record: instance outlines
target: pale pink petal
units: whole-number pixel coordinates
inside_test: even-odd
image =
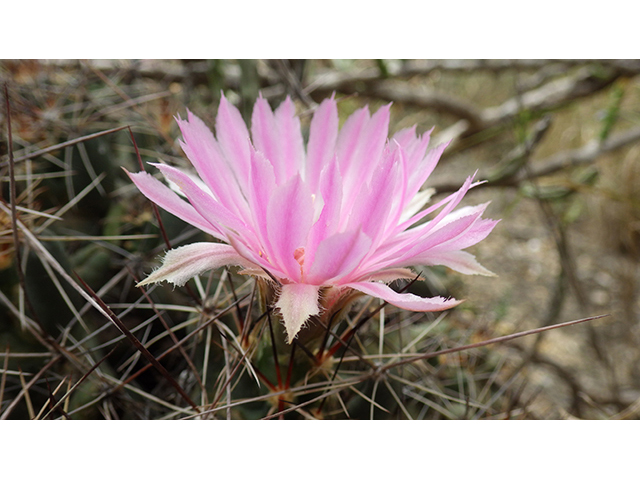
[[[408,148],[411,144],[415,143],[417,138],[416,133],[416,124],[411,127],[405,128],[395,133],[392,138],[407,151],[409,150]]]
[[[323,240],[319,245],[312,263],[305,280],[314,284],[325,284],[330,282],[335,279],[348,276],[359,264],[369,251],[371,244],[371,239],[359,229],[355,231],[338,233]]]
[[[450,215],[458,217],[437,229],[425,238],[416,242],[413,246],[409,247],[401,254],[397,255],[391,261],[383,262],[372,268],[378,268],[382,265],[386,267],[398,267],[412,265],[444,265],[464,273],[473,274],[492,275],[489,271],[473,260],[473,256],[459,251],[479,242],[487,236],[498,222],[493,220],[479,218],[488,204],[471,207],[466,207],[460,210],[466,212],[464,216]]]
[[[468,177],[465,182],[458,191],[448,196],[444,199],[429,207],[398,226],[393,232],[397,233],[406,230],[397,236],[401,239],[416,235],[418,232],[425,233],[434,228],[446,217],[451,213],[454,208],[458,205],[468,191],[470,189],[479,184],[478,182],[472,183],[473,177]],[[421,225],[408,230],[406,229],[431,213],[442,207],[443,207],[433,220]]]
[[[411,166],[410,163],[408,167],[413,174],[409,180],[407,187],[409,194],[415,194],[422,186],[434,170],[440,159],[445,149],[449,144],[451,142],[446,142],[428,151],[425,157]]]
[[[303,326],[311,316],[318,315],[320,311],[318,303],[319,291],[320,287],[312,285],[296,283],[282,285],[275,307],[279,309],[282,315],[287,335],[287,340],[290,344]]]
[[[488,236],[500,220],[497,220],[478,218],[468,230],[467,230],[461,235],[438,246],[433,249],[437,251],[444,250],[462,250],[478,243]]]
[[[393,255],[388,255],[385,261],[378,264],[378,267],[399,267],[412,265],[416,264],[415,258],[422,255],[425,255],[433,250],[444,251],[449,251],[457,249],[450,245],[455,245],[456,240],[463,242],[468,231],[469,232],[486,207],[486,205],[480,205],[465,211],[469,214],[454,219],[450,222],[442,224],[421,236],[417,230],[416,236],[412,242],[408,242],[407,246]]]
[[[407,166],[413,175],[419,175],[419,164],[425,159],[425,155],[430,141],[430,135],[433,130],[433,128],[426,132],[421,136],[417,136],[415,132],[417,126],[414,126],[400,131],[393,136],[393,140],[399,144],[404,150],[406,157]]]
[[[304,176],[304,167],[305,157],[304,146],[299,119],[295,114],[295,105],[289,96],[275,111],[275,119],[277,127],[277,138],[280,145],[279,149],[281,158],[278,160],[284,164],[285,179],[299,173]]]
[[[228,242],[241,256],[260,266],[262,270],[267,272],[277,279],[283,279],[288,278],[288,276],[275,261],[269,253],[259,248],[251,247],[247,246],[244,238],[232,232],[228,232]]]
[[[391,104],[387,104],[376,111],[371,117],[363,129],[359,139],[360,145],[357,152],[352,159],[351,171],[354,175],[354,178],[364,181],[376,175],[375,170],[383,154],[387,140],[390,116],[390,110]]]
[[[366,184],[372,176],[381,157],[387,138],[388,130],[390,105],[381,107],[370,119],[367,110],[355,112],[347,121],[340,132],[337,147],[337,153],[344,182],[345,194],[344,209],[348,212],[359,200],[359,195],[362,185]],[[344,139],[352,129],[357,136],[351,139]],[[353,122],[349,121],[354,118]]]
[[[495,276],[495,274],[478,263],[474,256],[466,251],[459,251],[439,252],[428,252],[421,256],[415,257],[416,265],[423,265],[427,266],[442,265],[461,273],[470,275],[473,274],[488,276]]]
[[[155,270],[144,280],[136,285],[140,286],[163,281],[167,281],[181,287],[190,279],[209,270],[215,269],[227,265],[238,265],[248,268],[257,268],[257,266],[242,257],[228,244],[204,243],[196,243],[172,249],[167,252],[163,259],[162,266]]]
[[[451,220],[446,219],[432,229],[424,232],[420,232],[416,229],[416,234],[414,245],[404,250],[403,254],[398,256],[400,262],[412,256],[438,247],[458,238],[464,238],[467,232],[481,216],[488,204],[465,208],[465,215],[457,216]]]
[[[342,200],[342,180],[335,157],[323,170],[320,184],[321,198],[316,195],[315,202],[323,201],[323,205],[322,210],[318,219],[313,225],[310,231],[307,246],[306,256],[308,264],[312,264],[318,244],[323,240],[333,235],[339,228]]]
[[[422,312],[429,311],[440,311],[455,307],[463,302],[452,298],[448,299],[441,297],[424,298],[408,293],[398,293],[383,283],[363,282],[352,282],[342,286],[353,288],[368,295],[380,298],[391,304],[403,309]]]
[[[370,282],[379,281],[387,283],[400,279],[415,279],[418,275],[408,268],[391,268],[371,273],[369,273],[355,280],[357,282]]]
[[[437,227],[440,223],[462,199],[471,186],[472,177],[469,177],[463,186],[458,191],[439,202],[392,230],[386,242],[381,245],[374,254],[365,261],[363,268],[375,270],[397,266],[406,266],[411,264],[400,260],[408,257],[409,249],[412,256],[420,253],[421,242],[431,231]],[[441,207],[444,207],[435,219],[413,228],[398,233],[400,229],[409,225],[429,213]]]
[[[370,193],[359,202],[363,209],[363,215],[360,219],[363,231],[373,239],[373,248],[377,248],[387,235],[390,230],[396,225],[402,212],[406,184],[404,164],[402,157],[402,152],[400,148],[389,154],[375,171],[369,187]],[[351,213],[353,218],[358,218],[355,213]]]
[[[361,147],[363,142],[360,140],[364,130],[369,121],[370,117],[368,106],[357,110],[349,116],[341,128],[339,132],[336,145],[336,149],[340,163],[341,172],[343,175],[349,170],[349,166]]]
[[[307,186],[302,180],[299,174],[275,189],[267,208],[267,228],[268,238],[275,263],[287,274],[290,280],[299,281],[301,276],[300,265],[295,257],[296,249],[306,247],[308,234],[313,222],[313,202],[311,194]]]
[[[131,173],[125,170],[127,174],[142,193],[150,200],[168,212],[203,231],[208,233],[221,240],[226,240],[226,235],[216,226],[210,223],[188,203],[182,199],[168,187],[151,175],[145,172]]]
[[[245,123],[238,109],[229,102],[223,95],[221,99],[216,118],[216,136],[220,147],[229,164],[236,172],[242,186],[247,187],[250,164],[250,135]]]
[[[273,196],[276,188],[275,177],[272,165],[264,156],[261,152],[255,151],[252,147],[251,152],[250,181],[247,194],[255,233],[260,240],[263,253],[270,250],[270,243],[268,239],[267,222],[268,218],[267,211],[269,201]]]
[[[201,178],[221,204],[227,209],[237,215],[241,215],[247,210],[236,175],[221,151],[212,133],[202,120],[188,111],[188,120],[176,119],[185,141],[180,143],[185,153]]]
[[[252,115],[252,122],[251,129],[253,144],[257,150],[261,152],[271,163],[274,170],[276,181],[279,185],[286,180],[285,164],[281,161],[281,154],[277,124],[272,111],[266,99],[259,97],[255,104]]]
[[[428,188],[418,192],[405,204],[401,217],[397,220],[400,224],[404,223],[419,212],[431,198],[436,192],[434,188]]]
[[[338,114],[336,101],[331,98],[323,101],[318,108],[315,113],[310,124],[308,145],[307,150],[307,169],[305,173],[305,179],[309,185],[310,190],[314,193],[318,192],[322,169],[333,159],[336,142],[338,134]]]
[[[382,153],[388,137],[390,116],[391,103],[381,107],[372,115],[370,120],[363,133],[362,141],[364,146],[360,160],[359,166],[372,166],[376,164]]]
[[[158,168],[167,179],[175,183],[187,197],[192,206],[211,224],[235,230],[237,232],[249,235],[250,233],[242,221],[207,193],[197,186],[188,175],[176,168],[162,164],[151,164]]]

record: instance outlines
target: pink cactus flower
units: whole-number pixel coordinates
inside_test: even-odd
[[[181,144],[197,175],[163,164],[154,164],[169,182],[186,200],[147,172],[128,174],[142,193],[160,207],[214,237],[219,243],[195,243],[167,251],[161,266],[138,285],[166,281],[180,286],[196,275],[227,265],[237,265],[246,273],[279,282],[274,306],[281,312],[289,343],[311,317],[321,313],[320,299],[326,289],[355,290],[411,311],[441,311],[458,305],[461,301],[440,297],[424,298],[408,293],[397,293],[386,284],[396,279],[416,276],[408,267],[442,265],[465,274],[493,275],[464,250],[485,238],[498,222],[481,217],[488,204],[455,209],[474,182],[470,176],[458,191],[422,210],[434,191],[422,188],[437,163],[446,145],[427,150],[430,131],[419,137],[414,127],[400,131],[388,140],[390,105],[384,106],[371,116],[366,106],[353,113],[339,130],[337,103],[333,98],[322,101],[312,118],[306,147],[293,102],[288,98],[273,112],[265,99],[259,98],[254,107],[250,132],[235,107],[223,96],[216,116],[216,137],[199,118],[188,111],[187,120],[177,118],[184,140]],[[419,222],[432,213],[431,220]]]

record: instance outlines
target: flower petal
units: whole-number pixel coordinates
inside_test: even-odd
[[[403,309],[414,311],[442,311],[459,305],[463,301],[454,299],[446,299],[442,297],[423,298],[409,293],[397,293],[385,284],[368,282],[354,282],[343,285],[360,291],[368,295],[381,298],[391,304]]]
[[[356,281],[360,282],[369,282],[380,281],[388,283],[400,279],[406,279],[411,280],[416,278],[418,274],[407,268],[391,268],[364,275]]]
[[[369,251],[372,241],[365,233],[359,230],[338,233],[323,240],[319,245],[312,263],[309,269],[306,279],[309,283],[322,284],[331,283],[331,280],[338,279],[342,277],[346,277],[354,270]]]
[[[451,219],[445,218],[431,230],[416,236],[414,244],[406,247],[403,252],[396,255],[396,259],[392,266],[404,266],[412,264],[411,259],[416,256],[440,248],[444,248],[450,244],[453,245],[457,242],[464,242],[465,237],[472,228],[484,211],[488,204],[482,204],[472,207],[466,207],[460,210],[461,214],[459,216],[456,211],[451,215]],[[475,244],[475,235],[471,236],[474,237],[465,242],[469,245]],[[453,247],[445,250],[459,250]]]
[[[310,231],[308,242],[308,252],[305,253],[311,264],[317,247],[320,242],[337,232],[340,225],[342,200],[342,190],[343,185],[336,159],[334,158],[322,171],[322,175],[319,187],[322,195],[321,199],[316,195],[315,202],[322,200],[323,203],[322,210],[318,219],[313,225]]]
[[[253,143],[256,149],[261,152],[271,163],[273,167],[277,183],[280,184],[286,180],[285,165],[281,162],[280,147],[278,139],[278,131],[275,117],[267,100],[260,96],[255,103],[252,115],[251,130]]]
[[[167,179],[175,183],[187,197],[192,206],[211,224],[233,229],[238,232],[249,236],[250,232],[241,220],[227,209],[209,194],[200,188],[187,174],[176,168],[164,164],[154,163],[153,165],[157,167]]]
[[[247,206],[242,195],[239,181],[236,173],[223,154],[211,131],[201,119],[188,111],[188,120],[177,119],[181,132],[185,141],[180,143],[183,150],[201,178],[219,202],[236,215],[240,215],[247,210]]]
[[[180,198],[175,192],[151,175],[145,172],[131,173],[125,170],[127,174],[142,193],[150,200],[165,210],[184,221],[217,238],[222,240],[226,240],[226,235],[218,228],[209,222],[188,203]]]
[[[247,186],[250,164],[250,136],[245,123],[238,109],[234,106],[222,95],[216,118],[216,136],[220,147],[231,167],[236,171],[238,179],[243,186]]]
[[[305,160],[304,144],[302,136],[299,118],[295,114],[295,105],[289,96],[286,98],[275,111],[274,115],[277,127],[277,137],[281,158],[278,160],[284,165],[284,178],[287,179],[298,173],[304,176]]]
[[[250,185],[247,194],[255,234],[257,235],[263,248],[258,251],[265,252],[271,250],[268,238],[267,223],[268,218],[267,214],[269,201],[273,196],[276,186],[273,168],[270,162],[266,159],[262,153],[251,148]]]
[[[467,252],[458,250],[459,251],[452,251],[436,253],[428,252],[424,255],[420,256],[415,259],[416,265],[424,265],[426,266],[441,265],[448,267],[458,272],[469,275],[474,274],[488,276],[496,276],[495,274],[478,263],[474,255]]]
[[[337,152],[345,187],[345,197],[344,210],[349,212],[359,199],[359,193],[362,185],[367,183],[375,172],[382,155],[387,138],[390,113],[390,104],[378,109],[374,115],[370,117],[366,107],[360,111],[355,112],[345,123],[339,135],[337,143]],[[347,138],[348,135],[356,135],[351,138]]]
[[[312,285],[293,283],[283,285],[276,303],[275,307],[279,309],[282,315],[287,335],[287,340],[290,344],[307,320],[311,317],[320,313],[318,302],[319,292],[320,287]]]
[[[361,225],[363,230],[373,241],[373,248],[377,248],[383,240],[390,229],[388,225],[395,226],[401,213],[401,209],[405,192],[404,169],[400,149],[396,149],[394,153],[390,153],[378,164],[373,177],[369,186],[364,187],[361,191],[362,198],[355,206],[351,213],[352,221],[356,221]]]
[[[305,179],[313,193],[318,193],[320,179],[321,173],[325,167],[333,159],[338,132],[338,118],[337,105],[335,100],[332,98],[323,101],[314,114],[309,129],[309,137],[307,151],[307,169],[305,173]]]
[[[183,246],[169,250],[163,259],[162,266],[149,275],[146,279],[137,284],[137,287],[152,283],[167,281],[179,286],[183,285],[191,278],[207,271],[227,265],[239,265],[251,269],[259,268],[258,266],[240,256],[233,247],[223,244],[202,242]]]
[[[273,261],[287,274],[288,278],[294,281],[299,281],[301,276],[300,265],[295,257],[295,251],[306,246],[308,234],[313,222],[313,200],[307,186],[302,180],[299,174],[275,189],[267,207],[267,232]]]

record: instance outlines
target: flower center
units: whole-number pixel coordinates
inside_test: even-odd
[[[294,252],[294,257],[300,266],[300,270],[301,276],[302,278],[304,275],[304,261],[305,251],[304,247],[298,247]]]

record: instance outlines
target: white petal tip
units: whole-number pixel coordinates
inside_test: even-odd
[[[291,344],[301,329],[307,322],[310,317],[320,313],[318,302],[319,286],[304,284],[286,284],[282,286],[277,302],[274,306],[279,309],[283,319],[287,337],[287,342]]]

